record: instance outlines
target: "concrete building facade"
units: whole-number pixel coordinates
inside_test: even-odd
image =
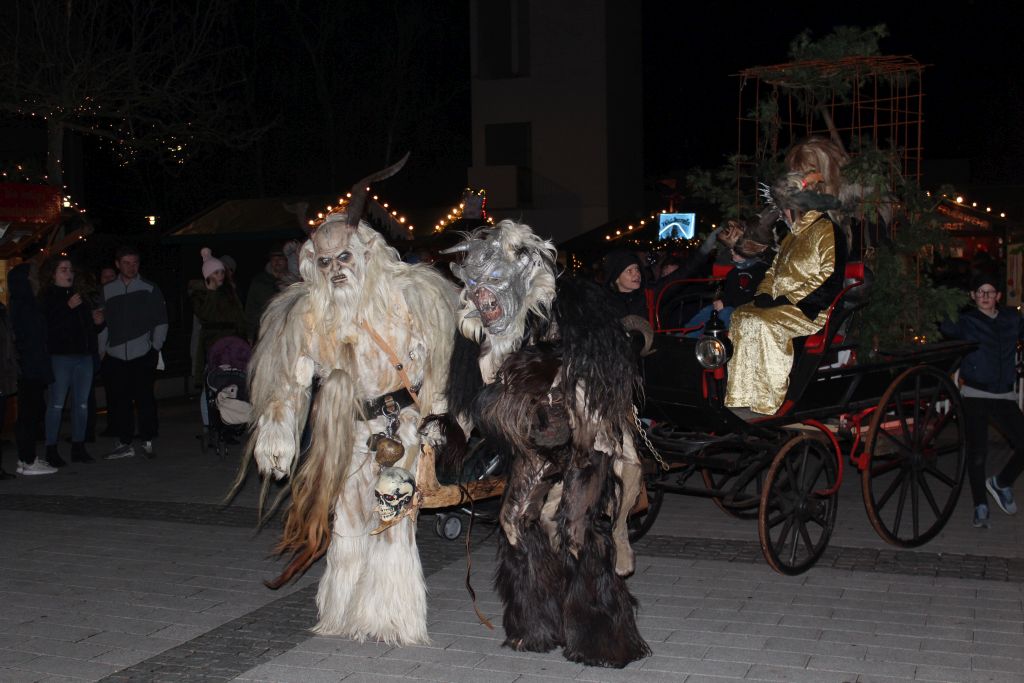
[[[641,5],[624,0],[545,2],[526,0],[471,0],[472,133],[472,167],[467,171],[470,186],[487,189],[488,209],[497,219],[514,218],[531,224],[540,234],[559,242],[621,216],[630,216],[642,209],[643,171]]]

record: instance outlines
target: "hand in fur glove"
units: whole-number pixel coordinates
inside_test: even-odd
[[[294,411],[289,407],[283,407],[281,420],[270,420],[266,414],[259,417],[255,436],[254,457],[259,471],[263,476],[272,475],[279,480],[288,474],[296,454],[295,434],[291,426],[294,422]]]

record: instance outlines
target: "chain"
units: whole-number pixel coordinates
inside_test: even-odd
[[[649,451],[654,457],[663,471],[669,471],[669,466],[658,451],[653,445],[649,439],[643,424],[640,419],[636,405],[632,405],[634,423],[645,445]]]

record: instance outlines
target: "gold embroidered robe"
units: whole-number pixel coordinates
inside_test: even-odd
[[[822,288],[837,269],[837,230],[827,215],[817,211],[808,211],[793,226],[789,235],[783,240],[778,254],[758,288],[757,295],[766,294],[775,299],[782,297],[790,303],[759,309],[753,302],[737,308],[730,321],[729,334],[734,346],[734,355],[728,365],[726,405],[730,407],[748,407],[756,413],[774,414],[783,403],[788,387],[793,360],[793,338],[813,334],[822,329],[827,318],[828,303],[823,304],[812,320],[798,305],[813,296],[819,301],[832,298]],[[838,247],[845,255],[845,243]]]

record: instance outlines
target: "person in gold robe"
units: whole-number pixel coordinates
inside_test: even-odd
[[[753,302],[737,308],[731,318],[729,335],[736,351],[728,366],[726,407],[747,408],[755,413],[773,415],[782,405],[787,391],[794,353],[793,338],[816,333],[824,327],[830,304],[842,288],[847,254],[847,242],[844,234],[826,212],[840,206],[837,198],[823,191],[820,173],[787,173],[769,191],[769,201],[773,202],[790,228],[789,234],[782,240],[778,255],[759,286]]]

